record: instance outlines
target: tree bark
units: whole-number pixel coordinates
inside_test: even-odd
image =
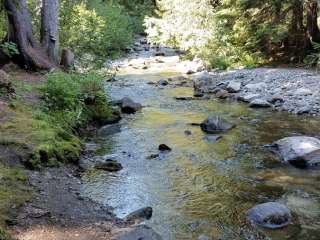
[[[306,29],[307,29],[308,36],[311,42],[319,42],[320,40],[320,33],[318,25],[318,5],[317,1],[310,1],[306,3],[307,17]]]
[[[4,6],[8,16],[9,29],[8,33],[7,40],[16,44],[19,51],[19,55],[14,56],[13,60],[23,67],[31,69],[39,70],[37,69],[49,70],[55,67],[55,66],[49,59],[46,53],[40,43],[36,41],[32,31],[32,27],[31,18],[27,9],[26,0],[4,0]]]
[[[59,0],[42,0],[42,9],[41,30],[41,43],[42,45],[47,51],[48,56],[51,61],[57,64],[59,64]]]

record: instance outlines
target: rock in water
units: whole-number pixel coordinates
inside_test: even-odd
[[[282,228],[290,224],[292,217],[290,210],[284,205],[279,203],[273,202],[270,202],[262,204],[256,206],[252,208],[247,211],[247,219],[250,223],[267,228],[274,229]]]
[[[221,117],[217,116],[210,116],[200,124],[200,126],[202,130],[203,131],[210,134],[214,134],[218,132],[222,132],[227,131],[235,127],[235,125],[230,123]]]
[[[141,209],[140,209],[131,213],[124,218],[124,222],[131,224],[138,224],[146,220],[152,219],[151,218],[153,213],[153,209],[150,207],[146,207]]]
[[[132,114],[138,111],[142,108],[142,105],[138,103],[135,102],[129,98],[126,97],[121,100],[121,110],[123,113]]]
[[[110,172],[114,172],[119,171],[123,169],[122,165],[116,161],[112,160],[106,160],[105,162],[97,163],[94,168],[100,170],[108,171]]]
[[[124,229],[116,234],[113,238],[112,236],[112,240],[162,240],[162,237],[151,228],[145,225],[140,225],[132,228],[128,228]]]
[[[159,151],[171,151],[172,149],[168,146],[164,144],[160,144],[158,148]]]
[[[272,149],[281,157],[283,161],[288,162],[293,165],[300,168],[305,168],[315,166],[320,163],[320,140],[316,138],[312,137],[304,136],[296,136],[294,137],[289,137],[279,140],[272,144]]]

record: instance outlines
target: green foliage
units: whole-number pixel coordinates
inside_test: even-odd
[[[1,44],[0,43],[0,47],[3,52],[9,57],[11,57],[15,55],[19,54],[19,51],[16,44],[11,42],[5,42]]]

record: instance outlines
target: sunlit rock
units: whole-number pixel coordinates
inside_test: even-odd
[[[241,82],[238,82],[233,81],[229,82],[229,83],[226,90],[230,93],[236,93],[240,91],[241,89]]]
[[[296,136],[294,137],[290,137],[284,138],[275,142],[272,146],[272,150],[276,152],[280,156],[283,161],[288,162],[293,165],[300,168],[305,168],[315,166],[320,163],[320,140],[316,138],[312,137],[302,136]]]
[[[253,99],[250,103],[249,106],[252,108],[268,108],[272,106],[267,100],[258,98],[257,99]]]
[[[251,224],[261,226],[266,228],[275,229],[282,228],[286,226],[291,223],[292,217],[291,212],[285,205],[275,202],[267,202],[269,203],[260,204],[252,208],[247,211],[247,219]]]
[[[121,100],[121,109],[123,113],[132,114],[138,111],[142,108],[142,105],[138,103],[135,102],[129,98],[126,97]]]

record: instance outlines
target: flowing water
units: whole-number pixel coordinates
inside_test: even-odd
[[[164,240],[179,239],[195,239],[202,234],[219,239],[320,239],[320,170],[302,170],[280,163],[277,158],[268,152],[263,146],[281,138],[297,134],[304,134],[314,136],[319,135],[320,123],[319,119],[293,116],[285,113],[249,109],[246,105],[228,101],[208,100],[176,101],[175,96],[193,96],[193,89],[189,87],[166,87],[160,88],[147,82],[156,82],[161,79],[181,75],[173,69],[175,57],[165,59],[165,64],[153,60],[148,70],[136,69],[127,65],[119,70],[117,81],[107,84],[106,89],[111,99],[118,99],[127,96],[145,106],[141,112],[127,117],[121,121],[121,131],[111,136],[105,136],[92,140],[106,146],[104,155],[115,158],[124,166],[123,170],[117,173],[100,172],[86,176],[85,193],[95,200],[114,207],[116,214],[120,217],[140,208],[150,206],[154,208],[154,216],[147,223],[163,236]],[[269,201],[276,201],[286,204],[295,214],[295,221],[288,227],[281,230],[269,231],[248,226],[245,220],[245,211],[257,204]],[[211,143],[202,139],[205,135],[198,126],[191,126],[190,123],[199,123],[210,114],[219,115],[236,124],[236,128],[222,135],[222,139],[215,143]],[[172,152],[160,154],[159,158],[151,159],[147,157],[158,152],[158,145],[164,143],[172,148]],[[256,119],[257,124],[250,124],[250,119]],[[191,131],[192,135],[186,135],[185,130]]]

